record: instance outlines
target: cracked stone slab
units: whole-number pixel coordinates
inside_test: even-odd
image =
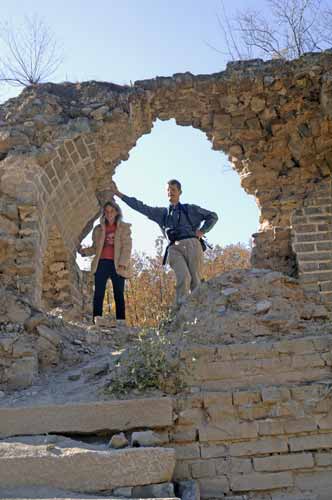
[[[172,425],[173,421],[172,412],[172,400],[168,398],[152,398],[150,399],[121,400],[106,402],[98,402],[58,405],[47,405],[32,407],[0,408],[0,437],[6,437],[18,435],[33,435],[46,433],[85,432],[94,432],[102,430],[117,431],[122,431],[142,427],[152,428]]]
[[[21,496],[8,496],[4,497],[0,489],[1,500],[99,500],[119,500],[119,497],[99,496],[83,495],[77,494],[77,495],[70,493],[66,494],[66,496],[55,496],[51,493],[50,495],[38,496],[25,495]],[[149,499],[143,498],[146,500],[181,500],[176,497],[168,498],[159,499],[153,498],[154,499]],[[143,500],[143,499],[135,498],[135,500]]]
[[[123,450],[110,450],[99,446],[95,447],[66,438],[59,439],[54,443],[45,443],[45,436],[37,436],[26,438],[14,438],[0,441],[0,484],[2,489],[22,487],[49,487],[78,492],[96,492],[126,486],[135,486],[168,482],[171,480],[175,465],[175,450],[166,448],[131,448]]]
[[[108,496],[104,497],[82,493],[78,493],[66,491],[48,487],[23,487],[19,488],[15,488],[5,489],[0,488],[0,496],[1,500],[52,500],[95,500],[103,498],[103,500],[115,500],[115,496]]]
[[[102,496],[85,493],[78,493],[47,487],[28,487],[18,488],[4,489],[0,488],[0,496],[1,500],[73,500],[119,500],[118,496],[102,494]],[[153,500],[179,500],[175,497],[170,498],[165,498],[161,499],[155,498]],[[138,497],[134,500],[140,500]],[[152,500],[146,498],[143,500]]]

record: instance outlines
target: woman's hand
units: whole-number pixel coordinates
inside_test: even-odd
[[[80,245],[77,251],[82,257],[85,257],[85,249]]]
[[[123,273],[126,269],[126,266],[120,265],[118,267],[119,274],[121,274],[122,271]]]

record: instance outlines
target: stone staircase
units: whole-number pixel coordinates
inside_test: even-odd
[[[202,390],[224,390],[230,387],[234,389],[244,387],[262,385],[312,382],[318,380],[331,377],[332,357],[332,334],[289,338],[285,340],[277,340],[226,345],[194,345],[181,354],[188,374],[186,380],[190,387],[198,387]]]
[[[174,488],[171,482],[175,464],[175,452],[172,448],[162,447],[127,447],[123,449],[112,449],[109,444],[109,436],[120,430],[169,426],[173,424],[172,401],[166,398],[148,400],[144,399],[121,401],[58,405],[49,405],[18,408],[0,408],[0,498],[106,498],[124,496],[163,498],[174,498]]]
[[[35,405],[20,407],[0,407],[0,438],[13,436],[47,434],[51,433],[84,435],[85,434],[95,434],[103,431],[111,433],[139,428],[167,427],[173,425],[173,410],[171,398],[153,398],[149,399],[118,400],[112,401],[99,401],[88,403]]]
[[[65,490],[86,492],[109,491],[122,487],[163,483],[171,480],[175,464],[175,455],[174,450],[165,448],[131,448],[119,450],[112,450],[100,445],[91,445],[54,435],[42,436],[35,436],[10,438],[1,442],[0,471],[0,481],[1,487],[48,486]]]
[[[0,490],[1,495],[1,500],[66,500],[118,500],[120,496],[110,495],[92,495],[84,493],[78,493],[55,489],[48,487],[34,488],[23,487],[25,488],[3,489]],[[166,497],[161,500],[176,500],[176,497]],[[153,497],[154,500],[159,500],[154,497]],[[147,500],[148,497],[143,497]]]
[[[331,353],[332,333],[320,334],[228,345],[190,345],[182,352],[181,359],[188,386],[187,391],[172,397],[136,398],[125,400],[97,401],[66,404],[37,404],[36,397],[22,408],[14,400],[10,406],[0,407],[0,498],[85,498],[172,498],[176,495],[186,500],[218,498],[228,500],[332,500],[332,358]],[[131,446],[116,450],[109,447],[110,438],[122,431]],[[54,493],[47,496],[47,488]]]
[[[192,394],[176,400],[177,418],[172,433],[172,440],[177,451],[177,461],[174,477],[177,481],[189,477],[198,481],[202,498],[223,498],[275,500],[332,500],[332,334],[327,332],[323,334],[298,336],[286,339],[227,345],[192,345],[182,353],[183,368],[187,371],[187,382]]]

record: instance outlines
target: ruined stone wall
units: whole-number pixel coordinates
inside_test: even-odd
[[[178,457],[175,474],[176,480],[191,479],[198,479],[202,498],[219,498],[224,495],[254,494],[258,495],[242,498],[260,498],[259,493],[264,493],[263,499],[317,498],[318,493],[330,493],[332,486],[332,431],[330,415],[324,401],[327,391],[324,385],[312,384],[308,386],[272,387],[255,391],[246,390],[201,394],[178,403],[180,408],[179,425],[170,433],[170,445],[175,447]],[[312,411],[308,409],[310,400]]]
[[[169,432],[167,445],[176,448],[177,458],[175,476],[176,480],[193,479],[199,481],[202,498],[220,498],[235,495],[246,495],[238,498],[273,499],[320,499],[332,491],[332,474],[331,365],[331,334],[318,338],[313,337],[252,345],[248,344],[218,347],[193,347],[187,354],[187,362],[191,359],[192,395],[175,400],[176,424]]]
[[[318,183],[312,194],[304,202],[303,207],[296,210],[292,219],[293,247],[297,257],[300,281],[305,289],[313,293],[318,292],[330,302],[332,301],[332,183],[331,176],[325,180]]]
[[[83,305],[82,309],[84,314],[88,316],[90,321],[92,314],[93,306],[92,302],[93,298],[94,276],[88,271],[81,271],[82,279],[81,283],[82,285],[82,289]]]
[[[113,402],[108,400],[76,404],[72,402],[57,406],[46,404],[33,406],[4,408],[0,428],[0,435],[43,434],[43,440],[46,433],[75,433],[75,439],[79,439],[79,431],[83,434],[109,431],[111,435],[125,432],[127,444],[171,448],[176,451],[176,465],[173,478],[176,482],[190,479],[198,482],[202,499],[221,498],[233,500],[327,500],[332,490],[332,400],[331,393],[332,335],[328,324],[325,331],[318,334],[276,341],[214,346],[194,346],[182,352],[182,359],[187,371],[187,390],[179,395],[150,400],[134,399]],[[30,350],[17,337],[0,343],[0,348],[16,359],[7,370],[7,383],[24,386],[24,378],[32,371],[28,364],[37,359],[44,365],[55,363],[59,354],[54,343],[60,340],[49,328],[38,326],[37,350]],[[94,366],[90,365],[89,377]],[[129,487],[125,495],[131,495]]]
[[[130,151],[142,135],[150,132],[156,119],[175,119],[178,125],[195,127],[205,133],[213,148],[227,154],[240,177],[243,188],[255,197],[261,211],[259,231],[255,234],[252,258],[254,266],[278,270],[293,275],[297,274],[296,251],[291,239],[291,217],[294,211],[301,207],[319,181],[330,176],[332,167],[331,119],[332,115],[332,53],[327,51],[321,54],[309,54],[293,62],[256,60],[229,64],[225,71],[211,75],[192,75],[188,73],[138,82],[132,87],[123,87],[107,83],[88,82],[81,84],[48,84],[27,88],[17,99],[12,99],[0,107],[0,235],[1,239],[0,274],[2,283],[27,297],[38,307],[41,303],[44,261],[50,232],[54,226],[60,234],[73,266],[76,249],[81,240],[90,230],[99,210],[100,203],[109,197],[109,183],[116,167],[128,157]]]
[[[56,228],[53,228],[50,232],[47,249],[44,256],[43,282],[42,289],[42,299],[46,309],[51,309],[59,305],[68,303],[70,299],[71,281],[69,275],[69,268],[68,255],[64,247],[63,242]]]
[[[42,443],[48,434],[52,445],[58,446],[59,434],[75,436],[74,447],[78,446],[78,440],[93,442],[96,436],[114,448],[145,446],[173,448],[176,454],[174,481],[194,480],[198,482],[203,499],[221,498],[231,500],[329,500],[332,489],[332,332],[330,314],[321,297],[309,297],[296,280],[280,273],[257,269],[232,271],[204,283],[188,300],[166,328],[155,335],[143,336],[135,329],[101,327],[74,323],[66,324],[53,317],[41,314],[29,318],[29,307],[14,300],[6,309],[10,314],[0,339],[0,437],[17,436],[19,440],[36,435]],[[126,483],[129,464],[121,469],[125,495],[140,495],[131,483]],[[24,320],[25,332],[12,322],[19,317]],[[26,448],[20,458],[30,459]],[[128,401],[118,400],[119,392]],[[36,477],[40,480],[39,463]]]

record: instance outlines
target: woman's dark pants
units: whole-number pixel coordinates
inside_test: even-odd
[[[98,316],[102,316],[103,310],[103,304],[108,277],[111,278],[116,311],[116,319],[125,319],[125,307],[124,292],[125,278],[117,274],[113,260],[107,259],[100,259],[98,265],[95,275],[95,288],[93,302],[93,317]]]

